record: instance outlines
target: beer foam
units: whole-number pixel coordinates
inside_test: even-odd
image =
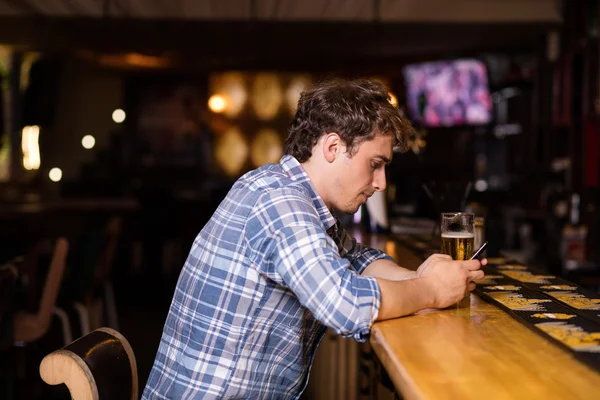
[[[444,238],[450,238],[465,239],[474,238],[474,233],[464,232],[444,232],[446,233],[442,233],[441,237]]]

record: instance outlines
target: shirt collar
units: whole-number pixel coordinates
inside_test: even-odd
[[[295,157],[288,155],[284,155],[280,160],[279,164],[291,179],[302,184],[308,191],[310,195],[321,220],[326,230],[336,226],[336,219],[326,205],[323,200],[317,192],[305,170]]]

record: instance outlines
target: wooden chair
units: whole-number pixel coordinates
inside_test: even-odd
[[[40,365],[40,375],[45,382],[51,385],[66,384],[73,400],[138,400],[138,385],[137,366],[133,350],[127,340],[118,332],[110,328],[102,327],[82,337],[63,348],[52,352],[43,359]]]
[[[104,247],[99,259],[96,267],[94,283],[96,287],[101,287],[103,292],[104,302],[103,306],[106,314],[106,323],[115,330],[119,329],[117,312],[113,286],[111,280],[111,275],[118,243],[122,223],[121,218],[117,216],[113,216],[108,222],[106,226]]]
[[[100,327],[107,326],[119,331],[117,311],[114,292],[110,277],[118,244],[118,240],[122,224],[120,216],[113,216],[105,223],[95,223],[87,228],[77,244],[70,263],[71,269],[68,274],[65,290],[61,294],[61,300],[65,308],[75,313],[70,315],[76,321],[73,325],[76,336],[83,336]]]
[[[66,343],[71,342],[70,333],[70,326],[66,315],[63,310],[56,308],[56,301],[60,288],[65,268],[67,254],[69,246],[68,241],[64,238],[58,238],[56,241],[43,289],[37,313],[23,312],[16,313],[14,317],[14,327],[13,329],[14,341],[18,343],[29,343],[39,339],[48,331],[53,315],[57,315],[60,319],[63,326],[63,333]]]

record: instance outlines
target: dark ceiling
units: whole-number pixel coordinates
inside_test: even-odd
[[[137,53],[162,57],[168,61],[169,68],[187,69],[206,68],[247,68],[264,67],[288,69],[312,69],[323,63],[333,67],[354,64],[366,65],[391,60],[413,60],[423,58],[478,54],[484,52],[530,52],[544,43],[545,33],[557,26],[549,24],[409,24],[338,22],[193,21],[159,21],[116,19],[105,20],[91,19],[51,19],[39,17],[4,18],[0,18],[0,43],[44,51],[73,52],[85,52],[100,60],[102,55],[110,54]]]

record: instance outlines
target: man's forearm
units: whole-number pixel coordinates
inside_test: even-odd
[[[380,259],[374,261],[365,268],[361,275],[366,276],[371,276],[377,278],[381,278],[393,281],[397,281],[416,278],[416,272],[402,267],[387,259]]]
[[[435,293],[426,277],[400,281],[394,281],[378,278],[377,279],[381,294],[381,303],[377,321],[400,317],[414,313],[423,309],[435,307]]]

